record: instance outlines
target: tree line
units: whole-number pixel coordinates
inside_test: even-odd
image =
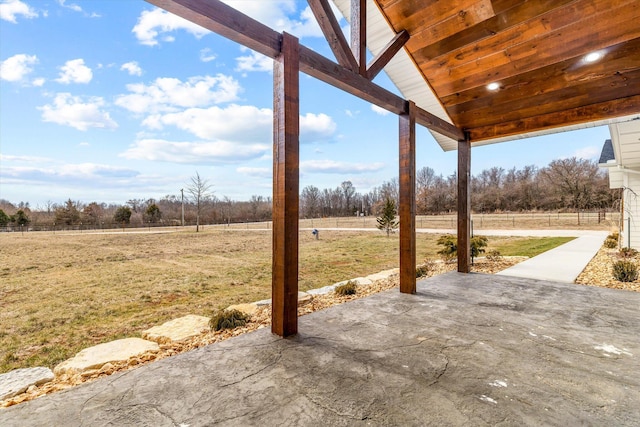
[[[190,225],[266,221],[271,219],[272,198],[254,195],[247,201],[235,201],[225,196],[219,198],[212,192],[210,183],[196,174],[191,180],[184,195],[167,195],[159,199],[132,199],[121,205],[92,202],[87,204],[69,199],[61,204],[47,202],[45,206],[32,209],[25,201],[15,205],[0,199],[0,226],[15,225],[97,228],[108,228],[126,225],[130,226],[181,225]],[[620,190],[609,190],[607,174],[595,162],[574,157],[552,161],[547,167],[526,166],[521,169],[514,168],[507,170],[497,167],[484,170],[471,178],[472,210],[477,213],[532,211],[551,211],[600,210],[613,208],[620,197]],[[351,181],[345,181],[335,188],[320,189],[312,185],[303,188],[300,194],[300,218],[308,218],[380,215],[388,198],[398,205],[399,185],[396,177],[365,193],[359,193]],[[437,175],[431,167],[423,167],[416,172],[416,213],[421,215],[450,213],[456,211],[457,177],[455,172],[450,175]]]

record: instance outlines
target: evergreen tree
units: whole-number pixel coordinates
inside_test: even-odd
[[[26,214],[23,210],[19,210],[11,217],[13,222],[20,226],[24,226],[30,223],[30,221]]]
[[[157,205],[158,204],[152,203],[154,204],[149,205],[145,211],[145,218],[147,222],[156,223],[160,220],[162,215],[161,211]]]
[[[6,227],[7,225],[10,221],[10,217],[1,209],[0,210],[0,227]]]
[[[398,222],[396,219],[396,209],[395,202],[390,198],[386,198],[386,200],[381,216],[377,218],[377,228],[381,230],[386,231],[388,238],[391,231],[395,230],[398,226]]]
[[[113,218],[114,218],[114,222],[121,224],[129,224],[132,213],[131,209],[127,206],[120,206],[116,211]]]

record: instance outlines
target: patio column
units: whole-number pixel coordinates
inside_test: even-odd
[[[470,253],[470,220],[471,216],[470,201],[470,178],[471,156],[471,146],[469,133],[465,131],[465,140],[458,141],[458,184],[457,207],[457,244],[458,272],[469,273],[471,264]]]
[[[415,195],[416,155],[415,151],[416,119],[416,107],[414,102],[409,101],[406,113],[399,115],[399,200],[400,256],[400,292],[412,294],[416,292],[416,262]]]
[[[272,275],[272,332],[283,337],[297,334],[298,270],[298,247],[299,175],[299,45],[298,38],[283,32],[281,53],[274,59],[274,111],[273,194]]]

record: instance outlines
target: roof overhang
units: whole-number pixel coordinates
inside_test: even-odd
[[[501,106],[495,110],[505,115],[503,120],[498,116],[492,125],[486,119],[478,120],[479,131],[471,136],[473,145],[483,145],[624,122],[640,116],[640,65],[640,18],[640,5],[636,2],[620,2],[600,1],[590,14],[602,17],[612,15],[624,30],[617,28],[618,36],[598,34],[598,25],[612,25],[606,22],[591,26],[594,17],[576,9],[577,5],[567,1],[547,2],[545,7],[535,2],[499,2],[487,0],[472,0],[443,3],[441,21],[457,22],[458,29],[448,34],[448,39],[455,40],[456,36],[467,37],[469,43],[439,41],[432,43],[424,38],[426,24],[414,17],[429,8],[435,13],[434,2],[403,2],[388,0],[367,0],[367,47],[376,56],[399,29],[408,29],[412,39],[421,38],[420,42],[431,47],[439,43],[443,50],[439,56],[445,66],[433,68],[433,59],[421,56],[420,45],[410,41],[385,67],[385,71],[404,98],[414,101],[416,105],[459,128],[468,130],[474,113],[463,109],[476,107],[487,115],[491,114],[492,101],[486,93],[485,85],[497,77],[490,75],[480,84],[479,76],[482,72],[506,74],[500,91]],[[438,79],[448,79],[446,67],[450,66],[449,75],[454,73],[452,63],[460,68],[462,61],[454,62],[460,55],[472,55],[475,48],[478,52],[478,57],[467,57],[464,64],[478,81],[474,88],[469,85],[439,98],[431,83],[429,72],[439,75]],[[573,62],[582,64],[582,55],[598,48],[603,51],[617,49],[618,54],[603,66],[575,71]],[[574,48],[550,49],[544,55],[533,43],[540,43],[541,47],[560,43],[565,30],[567,40],[581,39]],[[482,67],[488,55],[503,54],[508,55],[514,69],[507,69],[508,65]],[[437,133],[431,132],[444,151],[457,149],[457,141]],[[528,60],[512,59],[509,50],[515,46],[522,49],[529,42],[533,51],[522,53]],[[333,0],[345,18],[350,21],[350,0]],[[491,40],[493,36],[514,37],[512,44],[503,41],[503,45],[491,51]],[[534,88],[546,80],[554,80],[556,96],[546,95],[552,86]],[[545,102],[544,113],[536,116],[535,99]],[[453,104],[456,96],[468,99],[465,104]],[[559,105],[555,111],[545,107],[552,101]],[[517,109],[528,112],[528,116],[513,115]],[[520,27],[529,29],[531,34],[520,34]],[[453,88],[464,78],[448,82]],[[508,24],[499,23],[500,18],[515,21]],[[502,32],[492,34],[492,25]],[[601,96],[591,96],[593,91],[601,91]],[[574,22],[565,18],[575,14]],[[442,28],[429,27],[432,33]],[[524,71],[513,71],[521,65]],[[454,118],[450,111],[458,112]],[[443,97],[449,105],[445,107]],[[474,61],[478,66],[472,69]]]

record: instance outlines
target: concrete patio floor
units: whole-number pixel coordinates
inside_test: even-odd
[[[451,273],[418,282],[418,294],[408,296],[392,290],[301,317],[298,336],[282,340],[264,329],[0,411],[0,426],[103,426],[308,425],[396,425],[400,426],[449,425],[579,425],[640,426],[640,293],[503,276]]]

